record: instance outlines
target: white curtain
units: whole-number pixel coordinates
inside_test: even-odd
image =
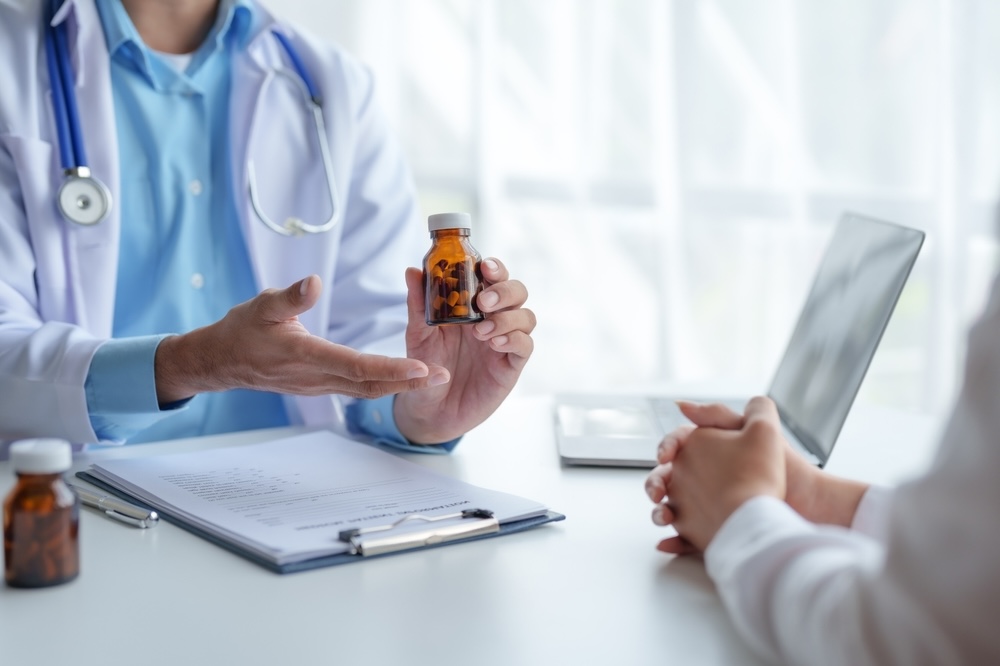
[[[960,371],[967,325],[981,306],[996,266],[994,211],[1000,184],[1000,4],[994,0],[333,0],[270,0],[271,10],[345,46],[373,68],[417,178],[425,213],[468,209],[477,220],[472,239],[484,254],[501,257],[528,286],[539,321],[535,353],[521,388],[544,391],[635,387],[667,382],[695,383],[727,378],[737,385],[766,390],[834,221],[847,209],[924,229],[929,236],[861,391],[866,401],[929,412],[946,409]]]

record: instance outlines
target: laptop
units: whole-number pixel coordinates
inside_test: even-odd
[[[821,468],[826,464],[926,236],[922,231],[848,212],[839,220],[824,253],[797,322],[767,393],[777,406],[785,436],[806,458]],[[557,394],[554,409],[556,438],[560,457],[565,464],[640,467],[655,467],[656,448],[664,435],[687,422],[675,404],[675,399],[724,403],[741,414],[749,397],[719,396],[661,396]]]

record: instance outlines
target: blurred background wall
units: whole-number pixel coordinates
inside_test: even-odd
[[[424,213],[469,210],[477,221],[472,238],[484,255],[498,256],[530,287],[529,305],[537,312],[536,351],[520,387],[527,392],[637,386],[664,382],[697,383],[727,377],[742,386],[766,389],[834,222],[845,208],[920,228],[929,236],[861,392],[863,400],[912,410],[941,411],[949,406],[961,368],[967,326],[983,305],[997,261],[995,214],[1000,178],[1000,3],[992,0],[316,0],[264,0],[272,11],[340,44],[370,65],[414,171]]]

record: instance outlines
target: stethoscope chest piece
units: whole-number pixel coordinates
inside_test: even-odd
[[[70,221],[85,226],[95,225],[102,221],[107,215],[111,206],[111,196],[109,190],[103,183],[86,173],[76,173],[70,175],[65,179],[58,192],[58,205],[63,216]]]

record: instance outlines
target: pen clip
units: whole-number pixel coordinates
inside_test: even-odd
[[[140,528],[148,528],[157,524],[159,519],[158,514],[154,511],[150,511],[147,517],[141,518],[132,517],[111,509],[104,509],[104,513],[110,517],[121,522]]]
[[[339,539],[348,543],[351,554],[359,554],[363,556],[371,556],[442,543],[454,540],[499,532],[499,522],[491,511],[484,509],[468,509],[460,512],[437,516],[425,516],[421,514],[409,514],[390,524],[340,531]],[[361,539],[367,534],[390,531],[407,522],[417,520],[428,522],[435,522],[456,518],[476,520],[416,532]]]
[[[74,484],[70,484],[74,491],[79,497],[82,503],[92,507],[105,514],[109,517],[120,522],[139,528],[149,528],[158,525],[159,517],[156,511],[131,504],[123,500],[97,492],[89,488]]]

